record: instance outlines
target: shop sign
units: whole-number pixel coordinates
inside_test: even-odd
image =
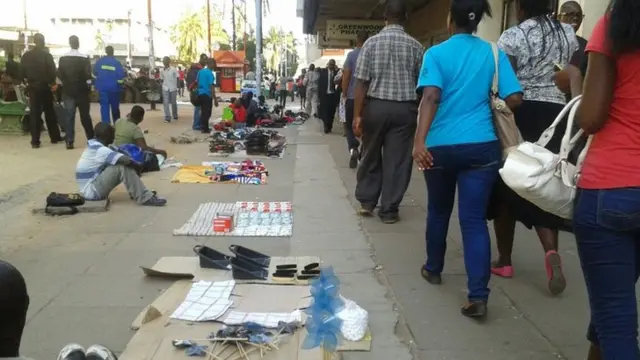
[[[16,41],[18,40],[20,35],[19,32],[15,31],[0,30],[0,40],[7,40]]]
[[[325,32],[321,32],[319,31],[317,36],[318,38],[317,44],[319,49],[344,49],[351,48],[355,47],[355,37],[352,39],[331,39],[327,36]]]
[[[362,30],[367,31],[370,36],[374,35],[384,28],[385,25],[383,21],[359,20],[326,20],[326,37],[332,40],[355,40],[358,32]]]

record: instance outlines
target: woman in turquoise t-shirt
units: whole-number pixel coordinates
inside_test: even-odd
[[[471,317],[482,317],[486,315],[489,292],[488,285],[490,274],[490,239],[487,227],[486,212],[491,190],[498,175],[502,151],[494,129],[490,104],[490,91],[495,71],[499,71],[499,94],[511,109],[518,106],[522,100],[522,90],[506,55],[500,51],[497,70],[491,44],[473,35],[484,14],[490,15],[490,6],[486,0],[453,0],[450,7],[449,22],[450,39],[431,48],[425,53],[417,90],[422,93],[418,117],[418,127],[415,135],[413,156],[420,169],[424,171],[428,195],[426,243],[427,260],[421,271],[423,277],[431,284],[440,284],[444,263],[448,226],[455,199],[456,183],[458,187],[459,216],[468,281],[468,301],[461,310],[463,315]]]

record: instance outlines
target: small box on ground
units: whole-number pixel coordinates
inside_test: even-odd
[[[222,232],[227,233],[232,231],[234,222],[233,214],[229,213],[216,213],[213,222],[213,232]]]

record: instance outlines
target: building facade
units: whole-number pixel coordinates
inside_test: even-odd
[[[384,25],[383,16],[383,3],[377,0],[344,0],[340,2],[325,0],[303,0],[298,2],[298,14],[302,15],[304,32],[318,38],[317,42],[319,47],[344,48],[352,48],[358,28],[362,28],[372,32]],[[408,0],[411,11],[406,26],[407,31],[427,47],[445,40],[449,37],[447,26],[447,18],[449,10],[450,0]],[[496,41],[505,29],[517,23],[514,0],[489,0],[492,10],[493,17],[483,19],[479,26],[477,35],[489,41]],[[603,14],[609,4],[609,0],[576,0],[582,5],[585,17],[583,25],[579,32],[581,36],[588,38],[597,21]],[[561,4],[568,0],[550,0],[553,8],[558,9]]]

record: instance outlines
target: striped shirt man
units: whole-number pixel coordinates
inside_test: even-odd
[[[107,166],[115,165],[119,158],[123,155],[104,145],[95,139],[88,140],[88,146],[81,155],[76,167],[76,180],[80,193],[88,200],[101,200],[93,184],[95,180]]]

